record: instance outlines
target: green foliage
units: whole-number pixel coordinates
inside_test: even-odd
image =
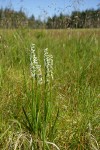
[[[73,150],[77,149],[80,150],[84,149],[89,150],[94,149],[99,150],[100,142],[99,118],[100,86],[100,68],[99,70],[100,60],[99,58],[100,54],[100,37],[99,39],[100,30],[98,29],[92,30],[88,29],[78,30],[39,30],[20,29],[16,30],[0,30],[0,111],[0,149],[5,150],[13,149],[15,150],[19,149],[20,150],[24,149],[26,150],[34,148],[35,150],[48,149],[69,149]],[[43,75],[43,79],[45,80],[45,68],[43,59],[44,53],[44,49],[48,46],[49,53],[53,55],[54,64],[53,71],[54,79],[49,85],[47,81],[42,84],[37,86],[37,82],[35,82],[31,76],[30,69],[30,47],[31,43],[36,43],[36,56],[38,56],[38,60],[42,67],[41,68]]]
[[[99,14],[100,10],[98,9],[99,10],[89,9],[91,10],[87,10],[80,12],[82,11],[73,11],[71,15],[69,16],[70,15],[65,15],[61,13],[61,14],[57,16],[55,14],[52,18],[48,17],[47,24],[47,28],[52,29],[50,28],[59,29],[74,28],[99,28],[100,26],[100,12]]]
[[[51,83],[52,75],[51,73],[53,68],[52,67],[53,64],[51,63],[53,58],[51,57],[50,56],[47,49],[44,50],[44,61],[45,65],[44,70],[44,78],[41,71],[41,67],[38,63],[38,60],[35,53],[35,47],[34,43],[31,47],[30,64],[31,64],[30,69],[31,69],[32,83],[31,91],[27,94],[29,100],[28,108],[29,107],[28,113],[25,109],[25,105],[23,108],[23,111],[25,118],[22,123],[26,128],[30,134],[35,136],[41,140],[42,143],[43,141],[43,149],[47,148],[46,147],[48,138],[52,139],[53,141],[52,137],[54,138],[56,123],[58,118],[59,112],[58,110],[54,120],[53,114],[54,110],[53,111],[52,96],[52,87],[53,85]],[[31,140],[33,140],[32,143],[34,148],[37,149],[38,149],[39,145],[38,144],[40,143],[35,143],[34,139]],[[44,96],[41,94],[44,93]],[[29,96],[30,94],[31,96],[31,97]],[[53,117],[53,121],[52,119]],[[25,82],[26,84],[26,81]]]

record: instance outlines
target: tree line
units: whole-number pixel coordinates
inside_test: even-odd
[[[39,20],[41,19],[35,19],[34,15],[31,15],[31,17],[28,17],[22,10],[18,11],[13,10],[9,8],[2,9],[1,7],[0,12],[0,28],[4,28],[11,29],[22,27],[27,27],[33,29],[43,28],[50,29],[58,29],[75,28],[99,28],[100,26],[100,9],[95,9],[97,10],[91,9],[83,11],[74,11],[70,14],[72,15],[66,15],[62,13],[58,14],[60,15],[55,15],[51,17],[49,17],[44,21]]]

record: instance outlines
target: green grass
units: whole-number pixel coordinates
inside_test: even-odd
[[[28,150],[32,149],[32,145],[36,150],[47,149],[57,149],[54,144],[61,150],[99,150],[100,142],[100,113],[99,109],[100,99],[100,68],[99,70],[100,62],[100,29],[67,30],[36,30],[20,29],[18,30],[0,30],[0,149],[5,150],[16,150],[18,149],[23,150]],[[49,96],[46,100],[51,109],[49,111],[52,115],[48,117],[48,122],[47,120],[45,139],[36,132],[29,131],[23,124],[25,117],[22,107],[24,107],[26,112],[28,113],[28,117],[30,117],[30,106],[32,95],[32,83],[30,71],[30,47],[33,42],[36,46],[36,53],[38,57],[39,62],[42,66],[42,71],[44,71],[43,65],[44,67],[43,57],[45,48],[49,48],[49,53],[53,55],[54,65],[54,80],[52,81],[51,92]],[[40,124],[36,130],[40,131],[43,136],[45,132],[45,128],[43,128],[43,111],[44,106],[43,105],[42,100],[44,100],[45,87],[43,85],[38,91],[37,97],[39,102],[40,99],[40,108],[39,112],[41,115]],[[59,108],[59,115],[57,115],[57,111]],[[53,135],[52,132],[52,127],[53,129]]]

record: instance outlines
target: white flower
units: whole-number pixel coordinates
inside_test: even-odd
[[[41,65],[38,64],[38,60],[35,53],[35,44],[32,44],[31,49],[30,61],[30,65],[31,75],[36,81],[37,79],[37,83],[40,84],[42,83],[42,76]]]
[[[38,84],[44,83],[43,82],[42,73],[41,69],[41,65],[39,65],[38,60],[35,53],[35,44],[32,44],[31,48],[30,63],[31,76],[35,79],[33,80],[36,80]],[[48,49],[47,47],[44,51],[44,59],[45,73],[45,81],[48,83],[50,83],[51,79],[53,79],[53,56],[48,53]]]
[[[51,55],[49,55],[47,47],[44,51],[44,59],[45,71],[46,81],[49,82],[50,82],[51,79],[53,79],[53,56]]]

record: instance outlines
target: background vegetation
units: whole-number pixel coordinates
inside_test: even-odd
[[[28,27],[32,29],[42,28],[53,29],[58,29],[75,28],[99,28],[100,26],[100,11],[99,7],[97,10],[92,9],[83,11],[73,11],[71,15],[67,15],[60,13],[59,15],[55,15],[51,17],[45,17],[45,19],[46,20],[42,21],[39,19],[35,19],[34,15],[27,17],[27,15],[21,10],[18,12],[15,11],[9,8],[2,9],[1,7],[0,12],[0,28],[7,28],[12,29],[22,27]]]

